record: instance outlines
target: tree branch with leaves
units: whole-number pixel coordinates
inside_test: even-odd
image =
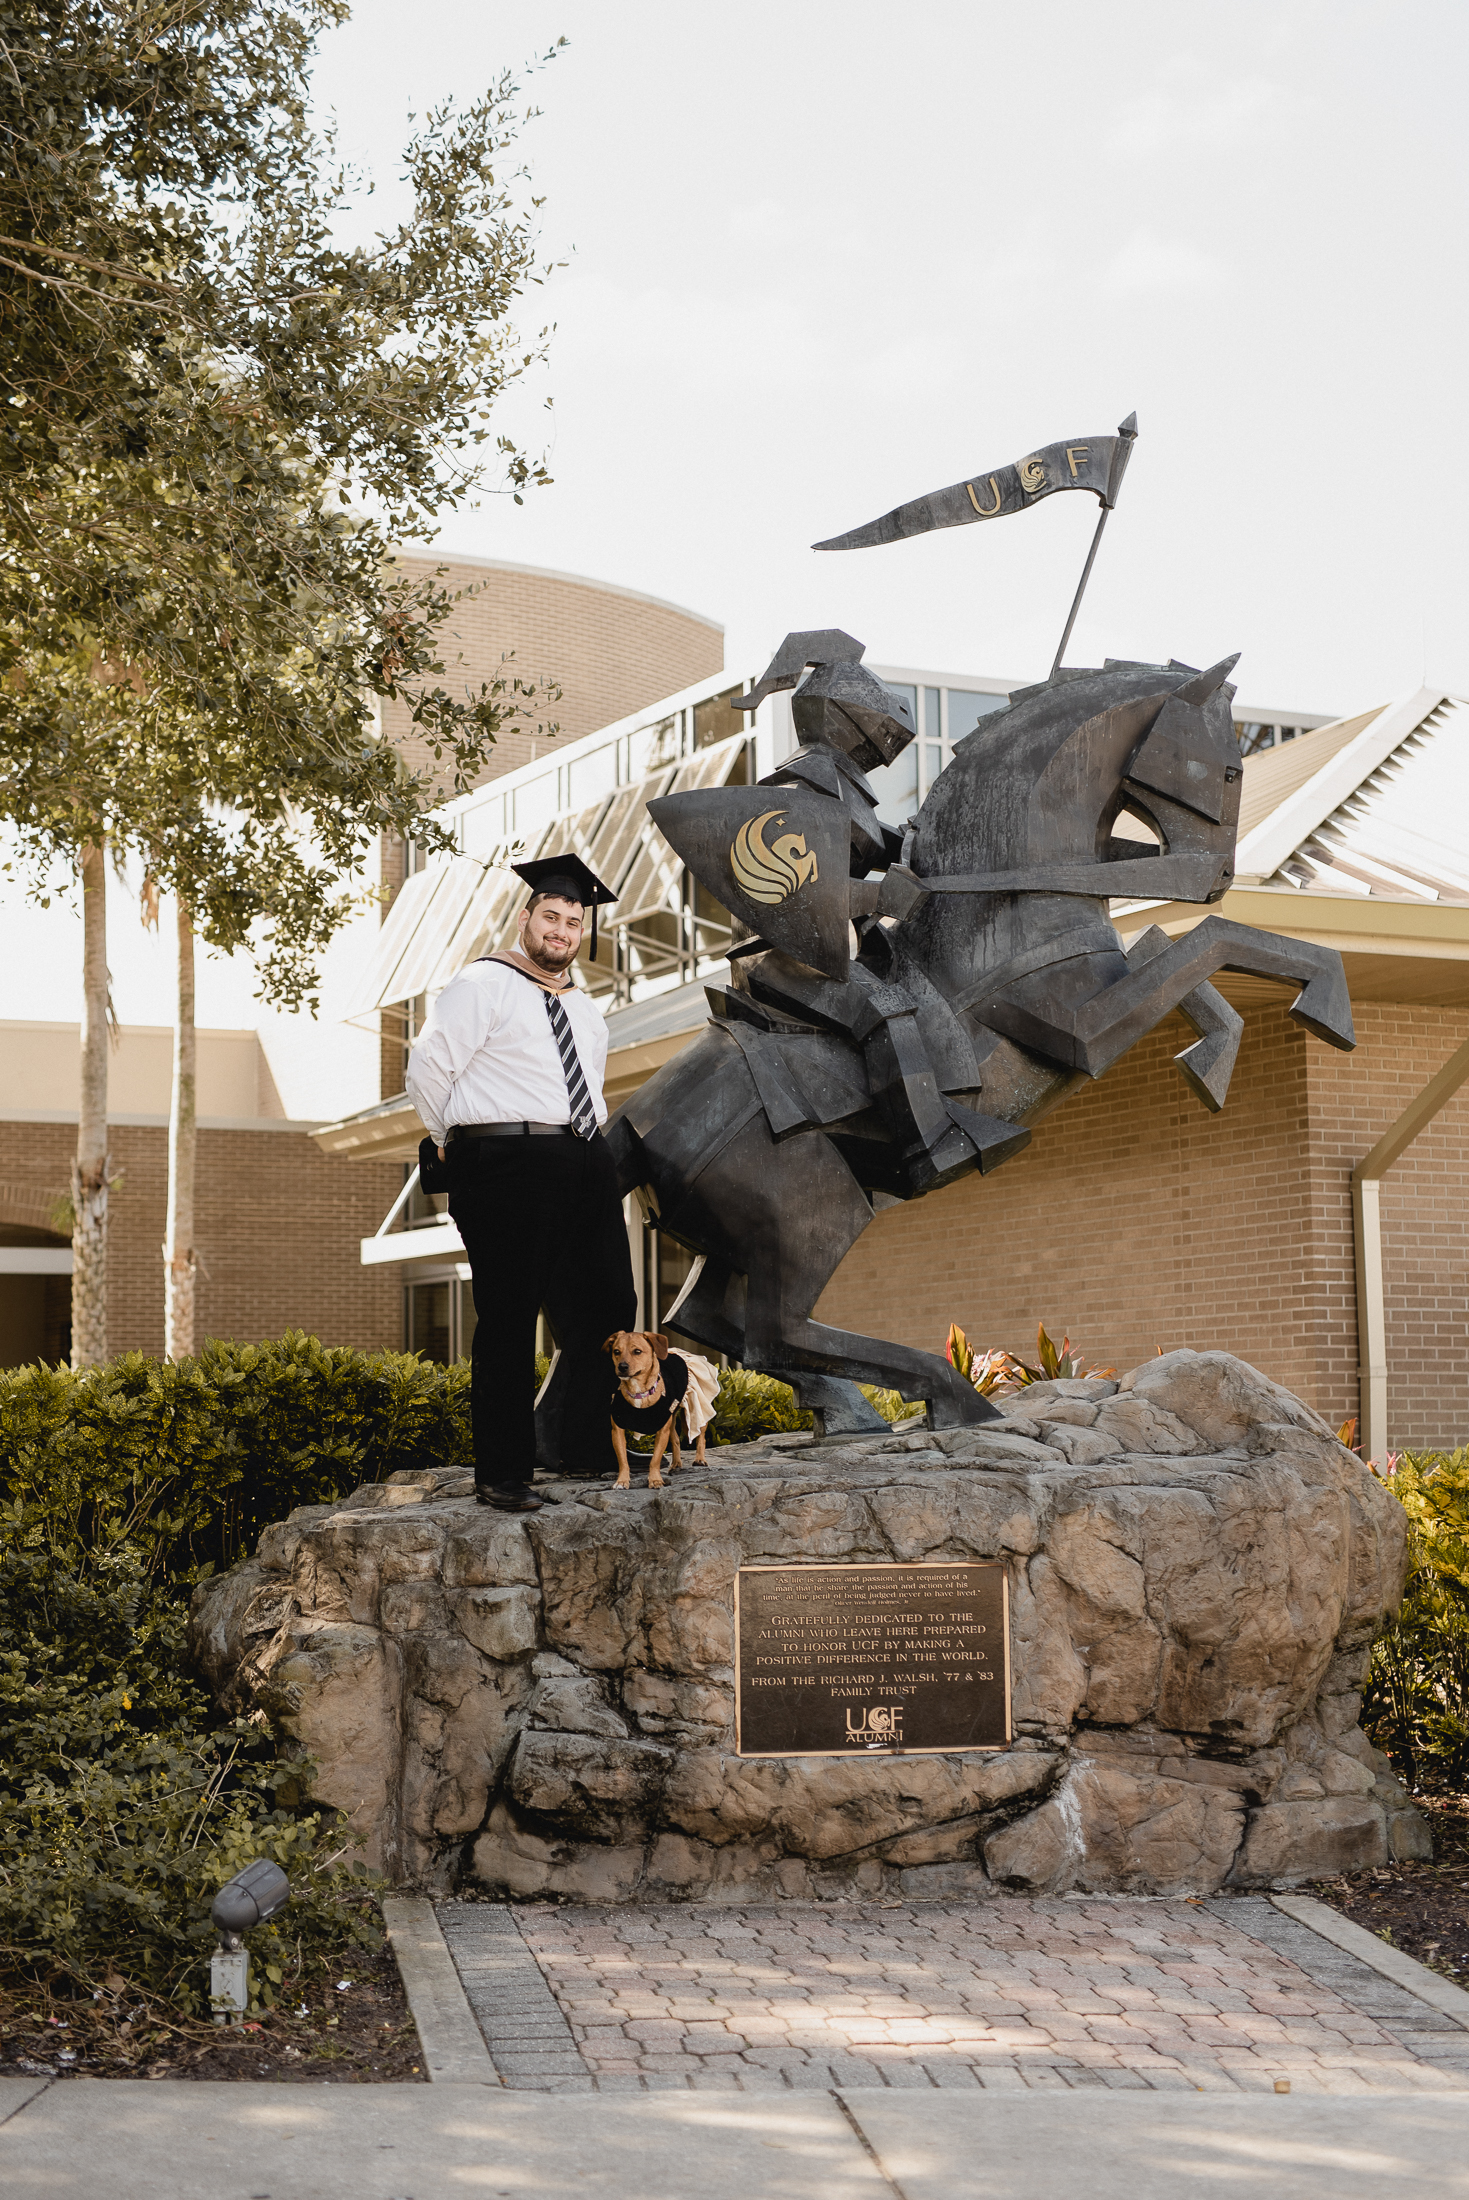
[[[510,316],[547,270],[536,263],[535,206],[513,154],[525,111],[508,73],[477,100],[427,115],[403,155],[412,211],[367,247],[340,241],[358,189],[306,115],[312,42],[346,12],[332,0],[289,10],[271,0],[55,5],[0,3],[0,582],[0,807],[33,883],[107,845],[140,853],[161,885],[180,895],[205,943],[257,953],[266,997],[295,1005],[312,1000],[322,948],[360,900],[373,847],[384,833],[449,847],[428,808],[478,779],[506,722],[537,719],[554,695],[507,664],[499,678],[466,684],[439,654],[455,594],[394,564],[391,547],[487,486],[518,499],[547,473],[493,426],[494,407],[544,352],[549,330],[523,342]],[[92,1306],[73,1352],[105,1357],[105,1196],[98,1231],[77,1236],[73,1304]],[[435,763],[415,776],[377,731],[379,701],[402,698]],[[106,944],[87,963],[88,1030]],[[90,1132],[77,1168],[97,1172]]]

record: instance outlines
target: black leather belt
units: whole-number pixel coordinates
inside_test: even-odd
[[[571,1137],[576,1135],[570,1123],[555,1123],[517,1121],[497,1123],[451,1126],[446,1137],[446,1145],[463,1140],[474,1140],[505,1136],[546,1136]]]

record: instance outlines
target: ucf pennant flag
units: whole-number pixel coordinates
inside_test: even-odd
[[[1115,504],[1137,430],[1135,413],[1122,423],[1115,435],[1085,438],[1046,446],[1021,459],[911,501],[847,533],[813,544],[814,550],[831,551],[877,546],[943,528],[970,524],[1023,511],[1061,490],[1086,490],[1095,494],[1107,510]]]
[[[774,947],[834,980],[846,978],[849,960],[849,825],[843,806],[793,789],[758,786],[699,791],[667,796],[648,802],[649,815],[700,883],[727,909]]]

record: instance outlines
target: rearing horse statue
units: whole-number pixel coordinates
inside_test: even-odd
[[[1338,954],[1210,916],[1177,942],[1151,926],[1125,951],[1107,911],[1112,897],[1217,902],[1231,885],[1242,767],[1230,717],[1232,658],[1210,670],[1112,661],[1017,693],[967,737],[901,834],[881,823],[865,772],[893,759],[915,734],[907,702],[861,664],[862,645],[834,632],[792,635],[739,708],[786,687],[802,746],[759,786],[666,797],[649,808],[675,849],[736,919],[729,986],[709,992],[715,1021],[616,1112],[608,1127],[624,1191],[637,1190],[666,1233],[700,1257],[676,1327],[707,1348],[789,1382],[826,1434],[882,1427],[857,1384],[884,1385],[925,1401],[933,1427],[991,1419],[995,1411],[942,1357],[815,1321],[817,1299],[878,1208],[1000,1165],[1028,1143],[1034,1126],[1086,1079],[1096,1079],[1175,1007],[1199,1035],[1175,1062],[1206,1107],[1223,1106],[1243,1025],[1208,980],[1224,969],[1291,982],[1300,989],[1290,1013],[1328,1045],[1354,1047],[1350,1002]],[[1143,821],[1157,841],[1119,834],[1123,812]]]

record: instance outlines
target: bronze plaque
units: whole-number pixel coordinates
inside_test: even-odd
[[[742,1756],[936,1752],[1004,1748],[1011,1740],[1007,1575],[999,1562],[743,1567],[735,1576],[737,1753]]]

